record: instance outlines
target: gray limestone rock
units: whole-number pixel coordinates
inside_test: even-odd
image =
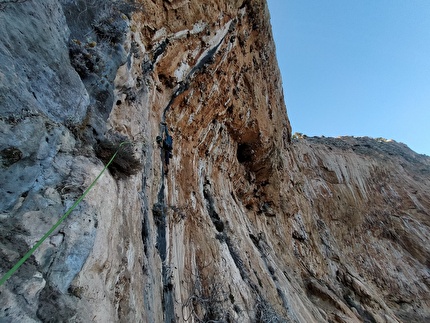
[[[2,33],[0,37],[0,99],[1,103],[0,110],[2,116],[17,116],[22,110],[39,111],[55,121],[78,123],[84,118],[89,101],[89,97],[78,75],[70,63],[68,48],[68,40],[69,32],[63,11],[58,1],[53,0],[41,1],[28,1],[21,3],[13,3],[0,10],[0,29]]]

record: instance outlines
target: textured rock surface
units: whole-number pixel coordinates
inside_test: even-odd
[[[400,143],[368,138],[293,138],[283,102],[281,81],[276,62],[268,11],[264,1],[244,1],[144,0],[132,6],[123,1],[21,1],[0,5],[1,40],[0,45],[0,213],[1,271],[2,275],[46,232],[92,182],[123,140],[131,141],[75,211],[0,289],[1,321],[50,322],[202,322],[427,322],[430,318],[429,224],[430,196],[430,157],[416,154]],[[173,156],[168,166],[155,138],[165,132],[163,122],[174,139]]]

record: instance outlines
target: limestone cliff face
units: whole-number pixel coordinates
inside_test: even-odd
[[[430,318],[430,220],[430,157],[416,154],[400,143],[368,138],[293,138],[285,109],[267,6],[263,0],[211,1],[177,0],[143,0],[133,4],[123,1],[29,0],[0,4],[0,109],[1,271],[3,275],[54,224],[92,182],[123,140],[133,143],[121,149],[116,159],[83,201],[32,257],[0,288],[1,320],[7,322],[364,322],[427,322]],[[167,131],[174,138],[172,156],[167,166],[164,151],[155,139]]]

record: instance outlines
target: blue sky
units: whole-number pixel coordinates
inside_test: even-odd
[[[294,132],[300,132],[310,136],[339,136],[343,135],[381,137],[402,142],[418,153],[430,155],[430,0],[268,0],[279,66],[281,71],[288,115]]]

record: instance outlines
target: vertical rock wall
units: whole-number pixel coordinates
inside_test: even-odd
[[[121,142],[126,142],[111,166],[72,214],[1,289],[1,316],[2,321],[141,322],[325,322],[365,322],[425,321],[429,319],[429,258],[430,158],[417,155],[401,144],[366,138],[311,138],[291,139],[291,130],[285,109],[267,7],[264,1],[243,1],[143,0],[138,2],[93,0],[51,0],[42,2],[29,1],[0,4],[1,43],[0,62],[1,246],[1,271],[2,275],[29,249],[77,199],[104,167]],[[173,137],[172,158],[168,158],[157,139],[167,132]]]

